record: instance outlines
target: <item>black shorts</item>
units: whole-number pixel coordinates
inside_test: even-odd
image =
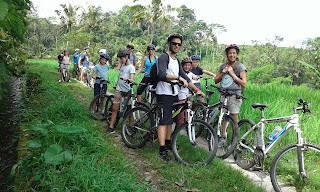
[[[99,96],[100,94],[100,84],[96,83],[94,85],[94,96]],[[106,94],[107,90],[107,84],[103,84],[102,90],[103,88],[103,93]]]
[[[147,87],[148,85],[139,85],[137,92],[137,95],[142,95],[142,94]],[[144,77],[141,81],[141,83],[145,83],[148,84],[150,81],[150,77]]]
[[[173,107],[173,103],[177,102],[179,101],[178,96],[162,95],[157,95],[157,101],[160,107],[162,114],[160,112],[160,120],[159,125],[172,125],[173,123],[172,115]]]

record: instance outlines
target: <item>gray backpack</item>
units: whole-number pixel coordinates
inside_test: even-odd
[[[239,77],[241,80],[240,73],[240,64],[241,64],[238,60],[235,64],[235,65],[233,69],[233,70],[237,77]],[[224,69],[226,67],[227,63],[225,63],[222,65],[222,69]],[[241,93],[245,92],[244,91],[244,87],[241,86]]]

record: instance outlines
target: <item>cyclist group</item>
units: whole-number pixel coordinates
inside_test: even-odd
[[[225,48],[227,62],[219,66],[217,75],[210,72],[199,67],[201,59],[200,55],[195,55],[185,58],[180,62],[176,56],[182,46],[183,40],[183,36],[178,33],[173,33],[168,36],[167,42],[168,48],[167,52],[161,54],[159,58],[154,55],[156,47],[152,44],[147,47],[147,56],[144,57],[140,66],[136,74],[137,55],[132,52],[134,48],[134,44],[128,44],[126,49],[120,50],[117,55],[120,60],[116,70],[120,70],[115,92],[111,121],[106,133],[110,134],[115,132],[114,125],[118,112],[122,97],[127,97],[130,92],[130,87],[126,80],[134,81],[144,68],[144,76],[138,88],[137,93],[137,100],[141,101],[142,94],[147,87],[147,84],[151,82],[150,72],[153,65],[157,63],[157,69],[158,81],[155,88],[156,89],[157,101],[161,108],[162,114],[160,118],[158,131],[159,149],[159,155],[162,160],[169,161],[168,150],[171,150],[171,139],[173,119],[172,118],[173,104],[178,101],[186,101],[186,96],[189,91],[188,87],[198,94],[197,101],[203,103],[205,94],[201,90],[200,79],[200,75],[205,74],[214,77],[215,83],[220,83],[220,87],[233,90],[241,95],[241,88],[244,88],[246,84],[246,67],[238,60],[239,48],[235,43],[228,46]],[[97,97],[100,92],[100,83],[98,77],[107,81],[107,73],[109,69],[108,61],[110,57],[106,54],[106,50],[100,50],[100,55],[99,64],[94,67],[92,78],[97,79],[94,88],[94,96]],[[80,78],[82,82],[86,79],[84,71],[89,65],[89,47],[84,47],[85,53],[80,55],[78,48],[73,55],[74,65],[73,78],[75,78],[80,64],[83,68]],[[238,115],[241,105],[241,99],[237,99],[236,97],[232,97],[227,104],[232,116],[238,121]],[[64,50],[63,60],[59,54],[59,62],[63,68],[69,69],[70,62],[68,51]],[[184,119],[183,112],[180,115],[179,125],[183,123]],[[169,81],[174,82],[179,82],[182,86],[170,84]],[[103,87],[105,94],[107,89],[107,82]],[[224,143],[223,139],[218,144]],[[220,100],[223,100],[223,96],[220,96]]]

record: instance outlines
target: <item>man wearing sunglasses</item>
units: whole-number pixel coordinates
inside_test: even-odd
[[[159,145],[160,143],[159,154],[160,158],[165,161],[169,161],[168,150],[171,150],[171,139],[173,119],[172,118],[173,103],[178,101],[178,97],[179,85],[172,85],[167,81],[180,81],[184,87],[188,87],[188,86],[196,92],[201,94],[204,98],[205,94],[193,84],[184,72],[180,63],[176,56],[180,49],[182,45],[183,37],[178,33],[173,33],[168,36],[168,44],[169,50],[161,55],[158,60],[158,75],[160,80],[157,84],[156,89],[157,99],[158,103],[161,108],[162,113],[159,124],[158,133]]]

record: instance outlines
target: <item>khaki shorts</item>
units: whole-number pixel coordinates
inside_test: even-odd
[[[118,102],[115,100],[114,101],[114,103],[120,103],[123,96],[125,99],[131,94],[129,90],[129,92],[123,92],[116,90],[115,89],[114,98],[117,99],[115,98],[120,98]],[[131,105],[131,98],[128,102],[128,105]]]
[[[62,64],[60,65],[62,69],[69,69],[69,66],[71,65],[67,64]]]
[[[241,111],[240,110],[242,103],[242,99],[236,99],[236,95],[232,95],[232,96],[228,98],[227,107],[227,108],[230,112],[232,114],[237,114]],[[225,96],[220,95],[219,97],[219,101],[222,102],[224,101]]]

